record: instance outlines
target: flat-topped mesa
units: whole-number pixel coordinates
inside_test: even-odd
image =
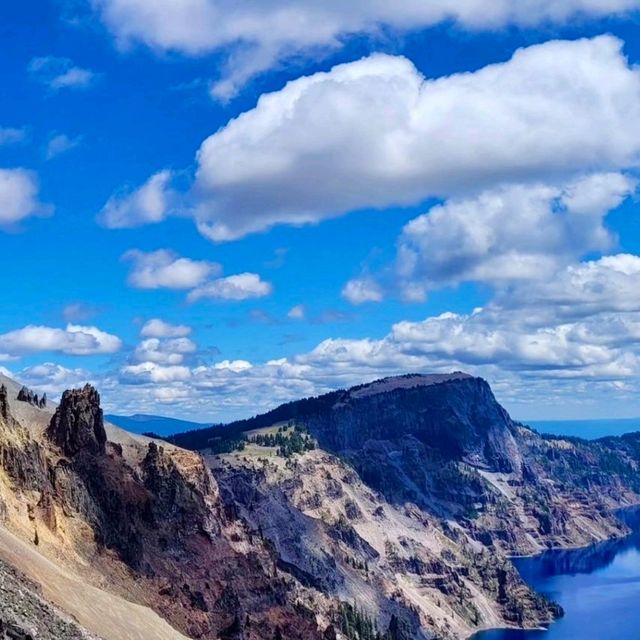
[[[87,384],[84,388],[65,391],[58,407],[47,429],[47,436],[54,443],[68,456],[74,456],[82,451],[96,455],[101,455],[105,453],[107,440],[99,394],[95,388]]]
[[[409,374],[384,378],[370,383],[351,388],[348,393],[349,398],[363,398],[369,396],[390,392],[399,389],[412,389],[418,387],[425,387],[437,385],[458,380],[472,379],[474,377],[464,372],[457,371],[446,374]]]
[[[520,470],[521,460],[512,432],[512,422],[507,413],[497,402],[487,381],[459,372],[449,374],[411,375],[388,378],[348,390],[329,410],[319,412],[306,420],[310,431],[319,441],[320,445],[334,451],[357,451],[372,441],[393,441],[411,436],[446,459],[463,461],[493,470],[509,472]]]

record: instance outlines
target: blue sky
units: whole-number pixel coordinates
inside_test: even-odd
[[[411,0],[391,13],[385,3],[260,2],[115,0],[24,2],[0,8],[4,54],[0,60],[4,89],[0,103],[0,233],[4,294],[0,312],[0,368],[50,395],[88,380],[99,386],[109,411],[154,413],[215,421],[252,414],[282,401],[397,373],[462,369],[487,377],[502,402],[520,419],[639,416],[640,344],[640,224],[636,191],[640,141],[639,6],[634,0],[499,3],[489,12],[474,0],[431,3]]]

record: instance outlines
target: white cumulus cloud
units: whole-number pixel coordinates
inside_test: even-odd
[[[217,50],[226,50],[228,60],[221,79],[213,88],[214,94],[223,98],[234,94],[246,80],[292,55],[297,56],[339,48],[347,37],[354,34],[377,35],[382,30],[402,33],[450,21],[466,29],[494,29],[509,25],[528,26],[551,23],[561,24],[577,18],[597,18],[619,14],[640,8],[639,0],[497,0],[489,3],[482,0],[404,0],[400,3],[391,3],[385,0],[352,1],[346,4],[340,0],[246,0],[230,3],[226,0],[174,0],[167,2],[152,0],[92,0],[92,4],[122,47],[138,42],[157,50],[172,50],[196,56]]]
[[[218,264],[206,261],[198,261],[180,257],[171,250],[163,249],[147,253],[137,250],[131,250],[123,255],[123,260],[132,262],[133,265],[128,278],[129,284],[137,288],[148,289],[157,289],[161,288],[174,289],[191,289],[203,283],[207,278],[220,272],[221,268]]]
[[[622,42],[610,35],[574,41],[552,41],[517,51],[508,62],[433,80],[425,79],[407,58],[377,55],[290,82],[281,91],[261,96],[255,108],[241,115],[204,141],[199,151],[193,208],[201,233],[215,241],[230,240],[283,223],[297,225],[316,222],[360,208],[415,204],[431,196],[453,197],[499,184],[637,166],[640,152],[640,74],[629,65],[621,50]]]
[[[39,393],[46,392],[50,399],[59,395],[67,389],[81,387],[88,383],[96,384],[97,376],[90,371],[80,368],[70,368],[51,362],[47,362],[25,368],[15,374],[7,374]]]
[[[359,278],[350,280],[344,287],[342,291],[342,296],[347,300],[353,304],[362,304],[366,302],[381,302],[383,299],[383,291],[379,284],[370,278]]]
[[[244,372],[252,368],[252,364],[250,362],[243,360],[235,360],[233,361],[225,360],[214,364],[213,367],[215,370],[219,370],[230,371],[236,373]]]
[[[74,325],[70,323],[63,329],[38,325],[29,325],[23,328],[5,333],[0,335],[0,353],[16,356],[44,352],[54,352],[72,355],[91,355],[113,353],[119,350],[122,346],[121,340],[116,336],[103,331],[93,326]]]
[[[185,337],[191,334],[192,328],[186,325],[175,325],[156,318],[146,321],[139,334],[143,337],[158,338],[176,338]]]
[[[520,306],[535,307],[542,310],[548,308],[554,316],[560,319],[575,319],[605,312],[640,312],[640,297],[638,293],[638,283],[640,279],[640,256],[628,254],[616,254],[572,265],[548,278],[532,283],[518,285],[499,292],[496,302],[501,306],[507,308],[516,308]]]
[[[258,274],[252,273],[242,273],[216,279],[192,290],[187,297],[188,301],[193,302],[203,299],[213,299],[239,301],[264,297],[270,295],[273,290],[272,284],[263,280]]]
[[[38,199],[39,189],[38,179],[33,172],[19,168],[12,169],[0,169],[0,228],[13,225],[31,216],[46,214],[51,211],[51,206],[42,204]]]
[[[187,381],[191,376],[191,371],[187,366],[171,365],[165,365],[152,362],[144,362],[139,364],[126,366],[119,371],[123,382],[131,384],[141,384],[145,383],[163,384]]]
[[[170,186],[173,175],[169,170],[163,170],[153,175],[141,186],[136,189],[122,192],[111,197],[98,215],[98,221],[107,228],[115,229],[134,228],[146,224],[158,223],[166,219],[170,212],[176,196]]]
[[[162,340],[157,338],[148,338],[144,340],[136,347],[134,355],[139,362],[150,362],[165,365],[178,365],[183,363],[186,355],[196,353],[197,347],[194,342],[185,337]]]
[[[420,290],[424,295],[429,287],[435,288],[465,281],[505,282],[515,280],[546,280],[562,266],[573,262],[589,252],[608,250],[615,241],[604,225],[605,216],[635,190],[636,181],[617,172],[586,176],[560,186],[539,183],[511,185],[487,190],[474,197],[454,198],[411,221],[405,227],[399,241],[397,271],[408,298],[415,299]]]

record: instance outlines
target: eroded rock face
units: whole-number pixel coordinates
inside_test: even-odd
[[[7,388],[3,383],[0,387],[0,417],[6,420],[8,416],[8,405]]]
[[[2,385],[0,389],[0,466],[12,483],[21,490],[43,491],[48,483],[46,461],[42,447],[30,437],[28,431],[14,419],[10,411],[6,386]]]
[[[191,478],[186,478],[162,446],[151,441],[141,467],[144,485],[152,496],[148,514],[154,524],[159,526],[168,521],[176,521],[176,530],[171,543],[178,545],[184,536],[200,533],[212,538],[220,533],[221,512],[218,507],[218,487],[208,468],[204,464],[194,468]]]
[[[103,418],[103,412],[100,406],[100,397],[96,389],[87,384],[83,389],[66,390],[47,430],[47,435],[62,451],[66,455],[72,457],[82,451],[95,455],[103,455],[105,451],[107,438]]]
[[[328,411],[317,414],[308,420],[309,428],[325,448],[336,451],[359,450],[369,441],[394,441],[410,435],[445,460],[464,461],[496,471],[506,472],[519,471],[522,463],[512,432],[512,424],[508,415],[497,402],[487,382],[480,378],[458,374],[450,377],[408,376],[379,382],[350,391]]]
[[[89,575],[131,600],[150,607],[190,638],[256,640],[274,637],[278,629],[288,640],[314,640],[321,637],[313,612],[298,603],[298,584],[279,570],[273,552],[263,540],[249,538],[242,524],[224,514],[216,481],[200,454],[133,438],[125,446],[107,441],[99,395],[93,387],[64,392],[62,400],[42,437],[13,418],[4,391],[0,395],[0,503],[0,520],[8,516],[3,497],[8,496],[13,514],[23,514],[21,524],[34,532],[28,541],[44,550],[57,542],[63,545],[54,556],[70,552],[74,558],[81,557],[91,568]]]
[[[256,534],[267,538],[279,555],[279,567],[300,581],[338,600],[355,602],[377,620],[382,631],[389,629],[390,637],[415,640],[460,638],[485,625],[516,624],[526,627],[534,627],[551,621],[561,612],[558,608],[530,591],[508,560],[491,549],[479,546],[459,527],[451,530],[445,523],[410,504],[391,504],[374,492],[341,460],[319,449],[296,458],[295,463],[281,465],[256,458],[227,456],[216,470],[224,501],[244,518]]]

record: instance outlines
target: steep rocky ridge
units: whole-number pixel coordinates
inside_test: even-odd
[[[485,381],[460,373],[432,376],[406,375],[288,404],[250,420],[176,436],[169,443],[132,435],[105,423],[97,391],[89,386],[64,393],[59,406],[17,402],[20,386],[7,379],[0,389],[0,560],[20,569],[43,589],[40,597],[50,600],[101,638],[194,638],[230,640],[353,640],[355,633],[345,617],[371,630],[377,625],[380,640],[462,639],[480,628],[503,626],[537,627],[561,614],[558,608],[526,587],[508,559],[508,553],[533,553],[551,546],[574,546],[625,534],[626,526],[615,517],[614,509],[639,502],[640,435],[594,442],[544,437],[510,419]],[[211,445],[226,439],[241,450],[213,455]],[[107,622],[95,614],[94,602],[114,614]],[[312,441],[316,449],[267,444]],[[201,449],[200,454],[175,445]]]
[[[217,428],[180,435],[172,440],[178,444],[207,446],[213,436],[239,433],[257,426],[264,426],[273,418],[303,423],[321,447],[347,460],[368,485],[381,492],[390,503],[401,505],[409,501],[435,517],[454,520],[484,544],[491,544],[510,554],[531,554],[552,546],[578,546],[624,534],[627,528],[612,514],[615,509],[638,502],[640,449],[634,448],[634,437],[591,442],[557,438],[545,438],[525,426],[515,423],[497,402],[487,382],[458,372],[450,375],[410,375],[387,379],[283,406],[263,416]]]
[[[316,450],[286,461],[264,448],[250,448],[242,452],[209,458],[220,483],[223,499],[247,521],[254,532],[269,541],[278,552],[280,567],[336,601],[357,603],[385,629],[390,628],[393,619],[399,620],[406,631],[398,638],[461,638],[480,628],[512,624],[532,627],[552,620],[560,611],[527,588],[506,558],[477,543],[458,526],[431,516],[414,505],[393,505],[361,481],[351,466],[331,454]]]
[[[640,435],[594,442],[544,437],[509,418],[485,381],[459,372],[448,375],[406,375],[291,403],[252,419],[176,436],[171,441],[207,451],[221,439],[236,439],[274,424],[301,424],[315,439],[320,450],[299,455],[283,464],[276,452],[249,444],[241,452],[208,457],[220,482],[224,501],[236,508],[243,519],[272,543],[288,572],[338,599],[371,604],[385,625],[393,616],[401,616],[415,637],[428,632],[438,637],[462,637],[478,626],[534,626],[558,613],[530,593],[513,572],[506,555],[537,553],[549,547],[574,547],[624,535],[629,529],[615,516],[615,509],[639,503]]]
[[[39,425],[30,429],[12,416],[16,398],[5,385],[0,391],[0,493],[4,526],[49,558],[62,563],[85,581],[155,610],[186,635],[196,638],[269,638],[279,632],[296,639],[321,637],[314,616],[299,601],[297,594],[300,585],[287,574],[279,574],[270,550],[258,541],[250,543],[242,523],[226,516],[219,498],[217,483],[199,455],[145,439],[129,440],[126,445],[108,440],[97,392],[92,387],[66,392],[45,430]]]
[[[359,450],[372,441],[393,441],[404,436],[411,436],[443,461],[460,460],[479,467],[509,472],[519,472],[523,463],[510,428],[510,418],[495,400],[488,384],[484,380],[459,373],[448,376],[408,376],[378,381],[370,385],[349,390],[328,412],[318,413],[307,419],[308,427],[323,447],[333,451]]]
[[[320,445],[347,458],[368,484],[382,491],[390,501],[402,503],[408,500],[441,517],[454,518],[481,542],[491,542],[508,553],[523,554],[536,552],[551,546],[578,546],[624,533],[626,529],[613,514],[614,509],[637,502],[637,472],[631,457],[609,452],[602,443],[570,442],[561,439],[543,438],[531,430],[513,422],[496,400],[488,384],[482,379],[457,374],[452,377],[411,376],[378,382],[371,386],[349,391],[330,410],[310,416],[306,423]],[[611,455],[616,462],[606,463]]]

